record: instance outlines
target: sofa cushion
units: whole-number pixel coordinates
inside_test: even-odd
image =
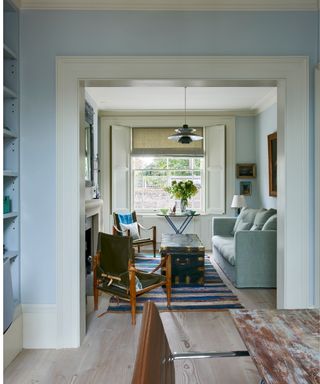
[[[251,223],[243,222],[245,221],[240,220],[240,221],[236,229],[236,232],[243,230],[249,230],[251,227]]]
[[[214,246],[219,252],[230,264],[234,266],[235,264],[235,251],[234,238],[231,236],[226,237],[220,236],[213,236],[212,240]]]
[[[275,214],[269,218],[262,228],[262,231],[267,230],[277,230],[277,215]]]
[[[276,214],[276,210],[272,208],[267,210],[267,209],[262,208],[257,212],[255,217],[254,220],[253,225],[251,229],[254,230],[261,230],[263,226],[267,221],[270,217]]]
[[[255,209],[244,207],[241,211],[235,223],[232,233],[234,236],[234,234],[237,230],[238,224],[239,226],[240,221],[248,223],[250,223],[252,227],[252,225],[254,221],[256,215],[259,210],[257,209]]]

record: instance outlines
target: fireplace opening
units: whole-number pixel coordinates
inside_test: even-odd
[[[92,266],[92,228],[88,228],[85,232],[85,257],[86,269],[86,273],[87,275],[91,274]]]

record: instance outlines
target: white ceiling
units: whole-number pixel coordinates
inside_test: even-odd
[[[12,0],[24,9],[45,9],[50,10],[57,9],[74,10],[78,9],[85,10],[166,10],[189,11],[193,10],[212,11],[282,11],[286,10],[305,11],[312,11],[318,9],[318,0],[202,0],[200,1],[190,0],[99,0]]]
[[[185,105],[185,95],[184,87],[87,87],[86,91],[90,97],[94,100],[100,110],[183,110]],[[188,87],[186,90],[186,110],[250,110],[254,111],[259,109],[265,104],[270,104],[276,101],[276,88],[272,87]]]

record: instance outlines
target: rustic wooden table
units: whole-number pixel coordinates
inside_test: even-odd
[[[235,323],[243,340],[247,347],[249,352],[265,382],[269,384],[302,384],[307,383],[320,384],[320,336],[319,332],[320,326],[320,311],[316,309],[314,310],[304,309],[302,310],[230,310]]]

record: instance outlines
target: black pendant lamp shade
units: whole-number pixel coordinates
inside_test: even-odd
[[[186,86],[185,88],[185,124],[180,128],[174,130],[178,133],[176,133],[168,137],[168,139],[179,142],[179,143],[184,144],[189,144],[193,141],[198,141],[203,139],[204,138],[200,136],[195,133],[196,129],[192,128],[188,128],[190,127],[186,124]]]

